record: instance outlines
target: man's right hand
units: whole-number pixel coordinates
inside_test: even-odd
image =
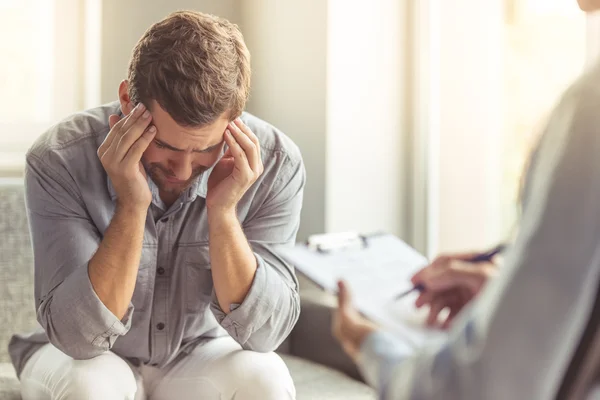
[[[469,262],[477,253],[466,254],[444,255],[437,257],[432,263],[415,274],[412,278],[412,283],[416,285],[424,285],[425,291],[416,299],[416,306],[420,308],[425,305],[429,305],[429,315],[426,323],[431,326],[437,326],[439,314],[445,309],[450,313],[442,324],[442,328],[448,328],[454,317],[479,293],[486,282],[497,273],[497,266],[492,262],[476,263]]]
[[[139,103],[126,117],[120,119],[118,115],[110,115],[109,120],[110,131],[97,152],[98,156],[112,183],[117,195],[117,204],[123,208],[146,211],[153,199],[147,183],[146,174],[141,163],[142,155],[152,141],[156,133],[156,128],[150,124],[152,119],[150,113],[143,104]]]

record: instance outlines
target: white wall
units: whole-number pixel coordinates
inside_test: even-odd
[[[438,210],[438,248],[431,251],[455,251],[466,248],[479,249],[490,245],[497,240],[501,240],[500,219],[495,215],[500,209],[500,163],[498,159],[501,144],[503,87],[502,76],[502,0],[456,0],[451,2],[439,1],[440,39],[440,92],[439,171],[439,192],[435,194]]]
[[[119,83],[126,77],[128,63],[133,48],[141,36],[153,23],[157,22],[170,13],[182,9],[190,9],[214,14],[226,18],[235,23],[239,23],[238,0],[162,0],[158,1],[138,0],[102,0],[101,67],[101,102],[107,102],[116,100]]]
[[[404,237],[406,222],[404,210],[409,199],[406,190],[406,118],[404,110],[405,76],[408,63],[404,41],[406,11],[405,3],[395,0],[361,1],[330,0],[328,13],[327,142],[326,231],[358,230],[363,231],[384,230]]]
[[[275,125],[292,138],[302,151],[307,172],[307,179],[301,225],[298,239],[303,241],[309,234],[323,232],[325,228],[326,159],[327,155],[326,128],[326,43],[327,1],[319,0],[287,1],[275,0],[241,0],[241,28],[252,56],[253,78],[251,97],[247,108],[251,112]]]

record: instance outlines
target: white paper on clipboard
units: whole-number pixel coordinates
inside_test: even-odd
[[[323,253],[310,249],[306,244],[299,244],[294,247],[277,248],[278,253],[289,262],[294,265],[297,270],[323,289],[333,293],[337,292],[337,281],[342,278],[348,283],[352,291],[354,304],[364,315],[401,336],[409,343],[420,347],[425,341],[446,335],[442,331],[425,328],[423,323],[426,316],[426,310],[419,310],[413,305],[418,293],[413,293],[400,299],[395,299],[399,294],[413,287],[410,279],[418,270],[428,264],[427,259],[400,239],[390,234],[384,234],[368,237],[364,247],[355,247]]]

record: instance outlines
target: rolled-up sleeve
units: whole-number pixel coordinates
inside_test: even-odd
[[[88,263],[97,249],[101,240],[100,234],[90,219],[80,197],[74,187],[68,183],[68,177],[62,176],[39,158],[29,154],[25,174],[26,203],[34,255],[35,285],[35,301],[38,321],[44,329],[51,343],[66,354],[76,359],[87,359],[92,358],[110,349],[118,337],[127,333],[130,327],[133,308],[131,304],[124,318],[120,320],[105,306],[95,293],[88,275]]]
[[[218,321],[243,348],[256,351],[268,352],[276,349],[287,337],[298,320],[300,312],[300,301],[298,291],[298,282],[292,266],[276,254],[275,248],[279,246],[294,246],[299,226],[305,176],[305,168],[300,158],[296,163],[288,159],[272,184],[269,197],[256,214],[243,224],[244,232],[255,255],[258,267],[248,294],[241,304],[232,306],[230,314],[225,314],[220,308],[215,294],[213,293],[211,308]]]

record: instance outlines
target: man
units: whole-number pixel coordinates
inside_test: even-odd
[[[525,184],[524,208],[518,235],[501,268],[497,272],[492,264],[466,265],[463,256],[440,258],[413,277],[413,283],[425,285],[425,291],[418,300],[418,305],[428,304],[431,308],[429,323],[436,323],[440,308],[448,307],[451,319],[470,300],[470,305],[452,323],[449,339],[415,351],[361,316],[352,305],[349,288],[341,281],[339,289],[339,307],[334,319],[333,331],[347,353],[354,358],[367,381],[378,390],[380,399],[442,399],[446,400],[569,399],[598,398],[600,391],[596,391],[600,369],[600,335],[598,331],[600,264],[598,249],[600,241],[600,121],[600,64],[596,64],[566,92],[551,116],[539,146],[534,154]],[[585,11],[600,10],[600,0],[579,0],[580,7]]]
[[[119,85],[119,101],[73,115],[52,128],[36,142],[27,155],[26,196],[35,260],[35,305],[43,331],[14,336],[9,347],[12,360],[21,380],[23,399],[278,399],[295,399],[295,389],[285,363],[273,352],[289,334],[299,315],[299,300],[294,270],[271,251],[271,245],[293,244],[298,229],[305,175],[299,150],[285,135],[259,119],[243,112],[250,86],[250,57],[238,27],[222,19],[196,12],[177,12],[152,26],[142,37],[133,51],[126,80]]]

